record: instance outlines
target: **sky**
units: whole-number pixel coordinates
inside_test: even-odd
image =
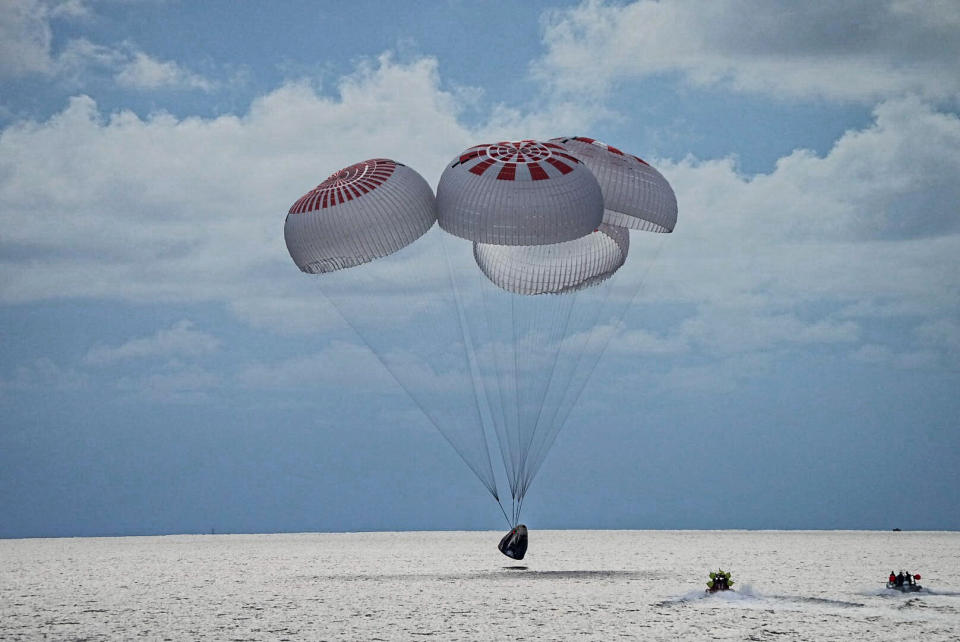
[[[524,521],[532,528],[959,529],[960,517],[960,45],[960,5],[950,0],[885,0],[795,3],[760,0],[525,2],[195,2],[154,0],[0,0],[0,537],[127,535],[151,533],[499,529],[505,525],[496,503],[306,274],[297,271],[282,241],[285,212],[301,195],[341,167],[369,158],[390,157],[418,170],[434,188],[446,161],[478,142],[579,135],[600,139],[650,161],[671,182],[680,207],[677,227],[651,259],[646,279],[524,502]],[[422,329],[403,309],[422,293],[414,288],[373,304],[390,323],[397,349]]]

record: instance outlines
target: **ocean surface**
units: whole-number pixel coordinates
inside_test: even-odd
[[[916,640],[960,639],[960,532],[558,531],[531,531],[528,555],[521,563],[502,556],[496,548],[501,532],[438,532],[236,535],[0,540],[0,640],[168,639],[173,640],[571,640],[575,639]],[[923,592],[903,595],[881,585],[891,569],[922,574]],[[736,592],[708,595],[704,591],[708,572],[719,567],[732,571]]]

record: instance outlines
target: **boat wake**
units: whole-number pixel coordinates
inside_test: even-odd
[[[922,594],[938,596],[945,596],[960,597],[960,592],[956,591],[941,591],[930,589],[925,588],[917,593]]]
[[[748,585],[744,585],[735,591],[722,591],[715,593],[708,593],[704,591],[693,591],[678,597],[662,601],[657,606],[671,606],[697,602],[703,600],[716,600],[731,603],[740,603],[744,605],[755,604],[770,605],[774,603],[802,605],[818,605],[832,607],[853,608],[866,606],[862,603],[856,602],[816,597],[789,595],[766,595],[758,592]]]
[[[753,590],[749,585],[745,585],[734,590],[720,591],[714,593],[710,593],[704,590],[698,590],[692,591],[680,596],[659,602],[657,606],[669,606],[695,602],[702,600],[715,600],[727,602],[739,602],[758,599],[760,596],[756,595]]]

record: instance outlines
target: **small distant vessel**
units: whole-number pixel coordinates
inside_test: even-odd
[[[707,587],[706,592],[711,593],[722,591],[733,591],[732,586],[734,582],[731,578],[731,573],[718,568],[718,571],[709,573],[710,580],[707,583]]]
[[[898,528],[893,528],[892,531],[895,532],[901,532],[902,529]]]
[[[885,588],[902,592],[916,592],[922,590],[922,586],[918,582],[921,578],[920,574],[911,575],[902,571],[898,575],[890,574]]]

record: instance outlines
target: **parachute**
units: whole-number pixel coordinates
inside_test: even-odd
[[[581,397],[602,354],[619,331],[621,320],[643,281],[643,269],[622,270],[657,256],[642,238],[631,238],[630,230],[671,232],[676,224],[677,202],[667,181],[644,161],[591,139],[571,137],[542,142],[531,140],[476,145],[455,156],[444,169],[435,196],[426,181],[410,167],[388,159],[367,160],[339,171],[295,202],[287,214],[284,231],[289,254],[302,271],[317,275],[317,286],[497,501],[511,529],[499,546],[505,554],[520,560],[526,552],[527,528],[518,523],[524,498],[556,438]]]
[[[527,140],[475,146],[458,155],[444,170],[437,188],[438,223],[446,232],[475,242],[513,246],[543,245],[573,240],[591,232],[603,221],[603,200],[600,187],[595,177],[582,163],[557,145]]]
[[[492,283],[503,289],[516,294],[527,295],[567,293],[593,285],[609,277],[621,267],[626,259],[629,248],[629,234],[626,229],[601,223],[594,232],[573,240],[554,244],[527,246],[509,246],[474,243],[473,250],[477,265]]]
[[[413,170],[387,159],[371,159],[340,170],[302,197],[290,208],[284,228],[285,238],[289,253],[301,271],[316,274],[357,266],[393,253],[421,237],[436,221],[433,192],[425,180]]]
[[[552,138],[552,143],[561,145],[582,160],[597,178],[603,192],[604,206],[604,223],[637,230],[664,233],[672,232],[676,224],[678,209],[675,194],[666,179],[655,169],[641,159],[595,139],[583,137]]]

